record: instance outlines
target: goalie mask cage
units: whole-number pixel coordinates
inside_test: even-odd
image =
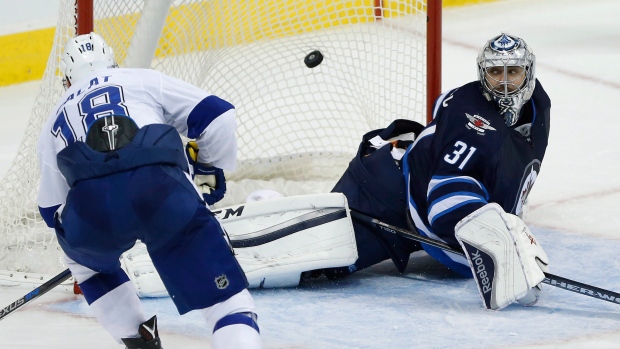
[[[101,35],[114,50],[116,59],[121,67],[149,67],[198,86],[231,102],[237,109],[238,170],[227,174],[228,192],[224,204],[233,204],[230,198],[245,199],[244,183],[257,180],[256,188],[270,188],[291,195],[315,191],[329,191],[344,171],[355,154],[362,135],[371,130],[388,126],[393,119],[410,119],[425,123],[434,99],[439,95],[441,0],[230,0],[222,1],[174,0],[147,1],[141,0],[62,0],[52,49],[20,150],[2,182],[0,197],[0,285],[11,285],[29,283],[39,284],[65,268],[54,231],[46,226],[38,212],[36,199],[39,183],[36,144],[41,128],[56,102],[64,92],[58,67],[64,44],[73,36],[93,31]],[[312,51],[320,51],[323,61],[312,69],[304,62]],[[279,181],[282,187],[277,188],[268,184]]]

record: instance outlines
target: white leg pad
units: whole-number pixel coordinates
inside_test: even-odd
[[[329,193],[286,197],[248,203],[224,208],[214,211],[228,234],[235,251],[236,257],[245,273],[251,288],[293,287],[298,285],[303,272],[318,269],[352,265],[358,258],[355,236],[345,195],[338,193]],[[143,244],[139,242],[131,249],[122,255],[121,263],[135,287],[140,297],[160,297],[168,294]]]
[[[135,246],[121,255],[121,266],[126,272],[134,286],[138,295],[140,298],[151,297],[167,297],[168,293],[147,251],[146,245],[138,240]]]
[[[219,216],[233,246],[236,256],[248,279],[251,288],[291,287],[299,284],[301,272],[332,267],[347,266],[353,264],[358,258],[354,232],[345,195],[338,193],[296,196],[274,199],[268,201],[249,203],[219,211]],[[233,213],[243,209],[238,215]]]

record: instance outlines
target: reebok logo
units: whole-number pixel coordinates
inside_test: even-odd
[[[492,287],[486,269],[483,259],[479,250],[474,251],[476,252],[470,254],[470,256],[472,263],[475,267],[475,270],[483,293],[485,294],[491,291]]]
[[[495,266],[492,257],[475,247],[461,240],[461,243],[468,257],[474,278],[476,281],[482,297],[487,308],[488,309],[493,309],[493,303],[492,298],[493,292],[493,283],[495,271]]]

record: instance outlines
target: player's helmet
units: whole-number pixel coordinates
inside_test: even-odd
[[[72,84],[94,71],[117,67],[114,57],[113,51],[100,35],[91,32],[90,34],[79,35],[71,39],[66,43],[60,64],[60,70],[64,77]]]
[[[503,33],[489,40],[482,48],[477,58],[478,70],[478,77],[482,87],[482,92],[489,100],[493,101],[508,126],[513,126],[518,120],[521,107],[531,98],[535,85],[535,55],[523,39]],[[499,70],[500,76],[496,75]]]

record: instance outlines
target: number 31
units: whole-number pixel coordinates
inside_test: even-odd
[[[466,156],[461,162],[458,168],[462,170],[475,151],[478,150],[474,147],[468,147],[464,142],[458,141],[454,144],[455,149],[451,154],[447,154],[443,159],[450,164],[456,164],[460,158],[467,150],[469,148],[469,151]]]

